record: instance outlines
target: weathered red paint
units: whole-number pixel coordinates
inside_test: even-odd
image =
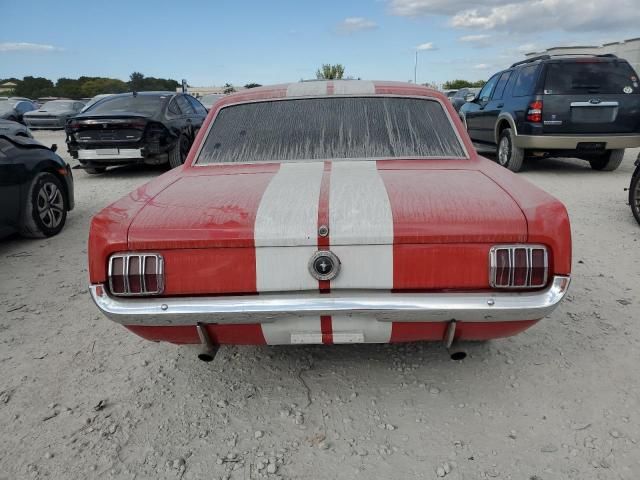
[[[481,341],[508,337],[520,333],[534,325],[538,321],[511,321],[507,322],[457,322],[454,340],[465,341]],[[394,322],[392,328],[391,343],[414,341],[440,341],[445,339],[447,324],[442,322],[438,323],[432,322]]]
[[[518,334],[534,325],[537,321],[512,321],[508,322],[457,322],[455,339],[461,341],[480,341],[508,337]],[[207,330],[213,342],[219,344],[258,345],[266,343],[259,324],[243,324],[239,325],[206,325]],[[440,322],[394,322],[392,328],[391,343],[418,341],[442,341],[445,337],[447,324]],[[141,337],[151,341],[163,341],[178,344],[199,344],[200,342],[195,326],[131,326],[125,327]],[[333,343],[328,331],[325,344]]]
[[[394,222],[393,259],[393,289],[399,291],[488,290],[488,250],[496,243],[542,243],[550,249],[551,273],[569,275],[571,268],[571,235],[566,209],[559,201],[511,172],[477,155],[467,134],[452,106],[442,94],[420,86],[387,82],[376,82],[375,93],[436,98],[448,112],[468,153],[468,159],[390,160],[377,161],[377,167],[388,194]],[[165,295],[256,294],[254,223],[264,191],[279,168],[278,163],[194,166],[195,156],[216,114],[227,105],[252,101],[283,98],[288,94],[286,84],[273,87],[252,89],[224,97],[213,107],[199,133],[184,165],[153,180],[100,212],[92,221],[89,239],[89,279],[93,284],[105,282],[108,256],[117,251],[144,250],[160,252],[165,257],[166,283]],[[458,323],[456,338],[463,340],[483,340],[513,335],[531,326],[535,321]],[[209,333],[215,343],[261,344],[266,342],[259,324],[243,325],[207,325]],[[393,323],[391,341],[442,340],[446,329],[445,322]],[[128,326],[130,330],[150,340],[178,343],[200,343],[195,326],[168,327]],[[318,225],[329,223],[328,200],[331,162],[326,162],[319,203]],[[323,342],[332,343],[331,318],[321,318]],[[330,237],[318,237],[318,248],[328,248],[331,244]],[[329,291],[327,282],[319,284],[320,291]],[[329,84],[326,94],[333,95],[333,84]]]

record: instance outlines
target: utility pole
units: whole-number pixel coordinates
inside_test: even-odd
[[[417,73],[418,55],[418,49],[416,49],[415,54],[414,73],[414,84],[417,84]]]

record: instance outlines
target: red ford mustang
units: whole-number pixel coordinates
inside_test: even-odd
[[[504,168],[477,155],[452,106],[443,95],[424,87],[400,83],[355,81],[319,81],[253,89],[224,97],[213,107],[183,166],[158,177],[94,216],[89,236],[89,266],[92,298],[105,315],[146,339],[184,344],[202,343],[209,349],[221,344],[316,344],[437,340],[484,340],[517,334],[552,312],[568,291],[571,263],[571,238],[567,211],[559,201]]]

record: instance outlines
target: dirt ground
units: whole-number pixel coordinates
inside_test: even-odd
[[[621,168],[612,174],[592,171],[587,164],[571,160],[530,162],[522,175],[564,201],[571,216],[574,239],[573,284],[568,298],[553,315],[518,337],[470,347],[469,356],[461,363],[450,360],[441,344],[268,347],[223,347],[213,364],[200,363],[193,348],[146,342],[99,315],[87,292],[86,237],[92,214],[162,171],[150,168],[122,168],[94,177],[75,169],[76,207],[59,237],[43,240],[27,240],[16,237],[0,240],[0,479],[44,478],[59,479],[109,478],[126,479],[313,479],[320,478],[353,479],[485,479],[541,480],[564,479],[613,479],[636,480],[640,478],[640,228],[633,219],[623,189],[628,186],[637,150],[629,150]],[[64,157],[64,138],[61,132],[36,132],[37,139],[58,144]]]

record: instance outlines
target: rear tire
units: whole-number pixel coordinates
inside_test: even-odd
[[[514,146],[514,136],[512,130],[509,128],[505,128],[500,135],[497,151],[497,160],[500,165],[514,172],[520,171],[522,167],[525,155],[524,149]]]
[[[635,175],[632,178],[629,190],[629,203],[631,207],[632,212],[639,225],[640,223],[640,170],[637,170]]]
[[[87,173],[91,175],[104,173],[106,171],[106,167],[88,167],[84,169],[86,173]]]
[[[58,234],[65,225],[67,215],[68,205],[65,191],[61,181],[53,174],[46,172],[41,172],[35,176],[30,185],[20,229],[20,234],[26,237],[37,238],[49,237]]]
[[[600,171],[613,171],[617,169],[620,165],[624,157],[625,149],[617,149],[613,150],[610,150],[601,156],[597,158],[589,160],[592,169]]]
[[[188,138],[184,135],[180,135],[173,148],[169,153],[169,163],[171,168],[175,168],[183,165],[189,152],[190,146]]]

